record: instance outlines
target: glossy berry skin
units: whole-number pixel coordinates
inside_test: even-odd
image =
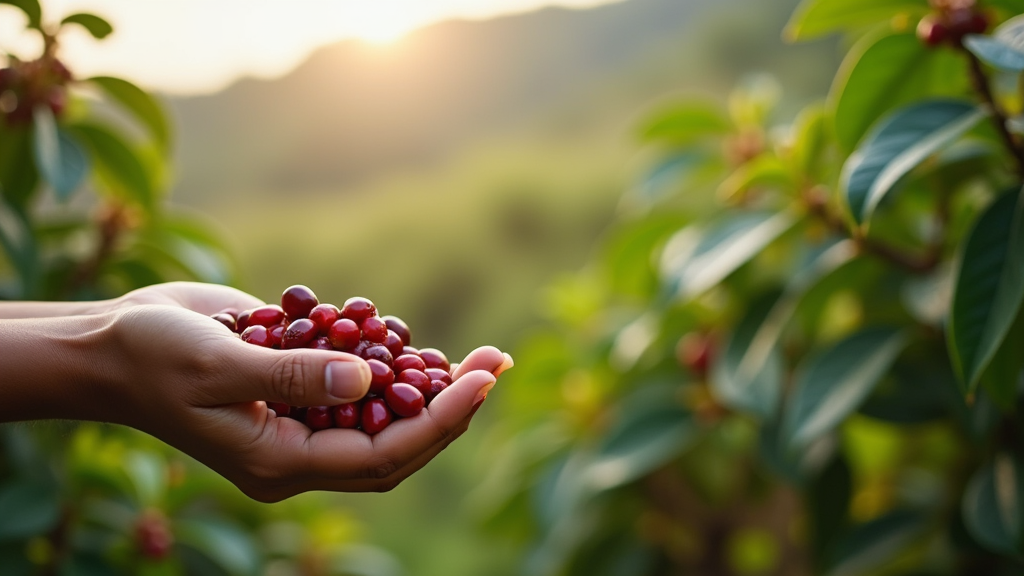
[[[404,347],[401,339],[393,330],[388,330],[383,344],[391,353],[394,358],[396,358],[402,354]]]
[[[282,349],[292,349],[303,348],[309,345],[315,339],[317,332],[316,326],[312,321],[307,318],[301,318],[294,321],[290,324],[282,335],[281,344]]]
[[[225,308],[216,314],[223,314],[228,315],[232,317],[232,319],[237,320],[238,316],[239,316],[240,312],[237,308]]]
[[[366,401],[362,406],[361,421],[361,427],[367,434],[374,435],[386,428],[393,420],[392,413],[382,398],[373,398]]]
[[[331,410],[332,415],[336,428],[355,429],[360,425],[361,415],[362,401],[359,402],[349,403],[333,406]]]
[[[423,360],[419,356],[408,354],[395,358],[393,367],[396,372],[401,373],[402,371],[411,369],[422,372],[426,370],[426,366]]]
[[[315,339],[310,343],[308,347],[312,349],[325,350],[335,350],[329,339],[325,337],[320,337]]]
[[[393,358],[389,350],[382,345],[374,344],[374,345],[367,346],[359,356],[366,360],[374,359],[384,363],[390,367],[393,366]]]
[[[362,334],[362,338],[376,343],[384,343],[387,335],[388,329],[385,323],[378,317],[372,316],[363,320],[360,325],[360,329]]]
[[[326,336],[331,327],[340,317],[340,310],[332,304],[317,304],[309,313],[308,318],[314,322],[317,326],[321,336]]]
[[[268,331],[270,339],[270,347],[280,349],[281,345],[281,341],[284,333],[287,327],[283,325],[276,325],[278,326],[271,327]]]
[[[403,383],[396,383],[386,388],[384,397],[387,404],[395,414],[404,417],[411,417],[420,413],[425,405],[425,399],[423,394],[413,386]]]
[[[427,368],[437,368],[445,370],[446,372],[450,370],[450,364],[446,356],[439,350],[430,348],[419,349],[419,354],[426,364]]]
[[[283,323],[285,319],[285,315],[284,311],[281,307],[274,305],[266,305],[251,310],[250,313],[248,325],[251,326],[257,325],[269,327]]]
[[[407,345],[403,347],[402,355],[403,354],[410,354],[414,355],[419,356],[419,350],[416,348]]]
[[[428,404],[441,392],[448,387],[449,384],[443,381],[439,380],[432,380],[430,384],[428,392],[425,396]]]
[[[375,306],[369,299],[358,297],[354,297],[348,299],[342,308],[341,313],[342,317],[350,319],[358,323],[360,323],[368,317],[375,316],[377,311]]]
[[[428,377],[432,380],[439,380],[447,384],[451,384],[453,381],[451,375],[446,371],[441,369],[435,368],[428,368],[424,370],[424,371]]]
[[[360,330],[358,325],[352,320],[343,318],[334,322],[329,329],[327,335],[335,349],[340,350],[350,350],[355,348],[360,342]]]
[[[382,395],[385,389],[394,382],[395,376],[391,367],[378,360],[372,359],[366,361],[370,368],[371,374],[371,380],[369,393],[377,395]]]
[[[236,318],[236,331],[241,334],[249,325],[250,310],[246,310],[238,314]]]
[[[411,343],[411,333],[407,324],[399,318],[395,316],[388,315],[388,316],[381,317],[388,329],[396,333],[401,339],[404,346],[409,346]]]
[[[284,291],[281,298],[281,307],[290,320],[296,320],[302,318],[307,318],[309,314],[319,303],[317,297],[308,287],[301,285],[293,285]]]
[[[271,342],[268,330],[263,326],[258,325],[254,326],[250,326],[241,333],[241,338],[244,342],[264,347],[271,347]]]
[[[211,317],[225,326],[234,333],[236,324],[235,318],[229,315],[225,314],[216,314]]]
[[[278,417],[288,417],[291,411],[289,405],[283,403],[275,402],[266,402],[267,407],[275,412]]]
[[[328,429],[334,427],[334,422],[330,408],[325,406],[308,407],[305,417],[305,423],[311,430],[316,431]]]
[[[422,371],[413,369],[409,369],[401,372],[396,376],[395,381],[399,383],[403,383],[410,384],[424,395],[429,392],[430,380],[428,376]]]

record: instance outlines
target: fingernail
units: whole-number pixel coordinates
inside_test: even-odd
[[[362,361],[334,361],[327,364],[325,378],[327,393],[334,398],[349,400],[362,397],[365,393],[370,383],[371,375],[368,365]]]
[[[486,397],[488,393],[494,386],[496,382],[492,382],[482,387],[478,392],[474,400],[474,406],[479,403],[483,401]]]
[[[514,362],[511,356],[507,353],[503,353],[504,360],[502,364],[498,368],[495,372],[498,375],[506,371],[514,366]]]

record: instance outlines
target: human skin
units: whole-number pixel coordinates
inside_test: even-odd
[[[357,430],[333,429],[313,433],[301,422],[276,416],[264,400],[301,406],[336,405],[360,399],[369,388],[370,370],[362,359],[346,353],[321,350],[274,350],[246,344],[209,315],[226,308],[248,309],[264,303],[249,294],[222,286],[184,282],[163,284],[137,290],[114,300],[83,303],[0,303],[0,422],[47,419],[88,420],[126,425],[155,436],[206,464],[255,500],[272,503],[309,490],[357,492],[390,490],[433,458],[463,432],[500,373],[512,365],[511,358],[493,347],[478,347],[453,369],[454,382],[417,416],[397,421],[374,437]]]

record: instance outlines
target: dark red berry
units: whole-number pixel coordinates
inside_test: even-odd
[[[450,369],[450,364],[444,353],[439,350],[431,348],[419,349],[419,354],[428,368],[439,368],[449,372]]]
[[[308,318],[316,324],[320,335],[326,336],[332,326],[340,317],[340,310],[335,306],[331,304],[318,304],[309,313]]]
[[[362,338],[377,343],[384,343],[387,335],[388,329],[386,325],[379,317],[372,316],[361,321],[360,327],[362,334]]]
[[[393,412],[402,417],[411,417],[419,414],[425,405],[425,399],[423,394],[417,389],[409,384],[401,383],[396,383],[386,388],[384,396],[386,402]]]
[[[360,423],[362,402],[354,402],[333,406],[331,409],[335,425],[339,428],[353,429],[358,427]]]
[[[391,367],[381,361],[374,359],[367,360],[371,373],[371,381],[369,391],[372,394],[381,395],[387,387],[393,383],[395,379],[394,373]]]
[[[285,290],[281,298],[281,306],[289,319],[294,320],[302,318],[307,318],[312,309],[317,306],[319,302],[316,296],[308,287],[301,285],[293,285]]]
[[[294,321],[290,324],[282,335],[281,344],[282,349],[289,349],[304,348],[316,337],[317,329],[315,324],[307,318],[301,318]]]
[[[401,339],[404,346],[409,346],[411,343],[411,334],[408,325],[401,319],[395,316],[388,315],[382,318],[386,324],[387,328],[395,332]]]
[[[170,553],[174,540],[166,518],[162,513],[156,510],[148,510],[139,517],[135,525],[135,539],[139,551],[144,557],[155,560],[160,560],[164,558]]]
[[[284,403],[272,402],[267,402],[267,407],[275,412],[278,417],[285,417],[289,416],[290,410],[290,406]]]
[[[293,419],[304,423],[308,407],[299,407],[291,406],[289,410],[289,417]]]
[[[350,350],[354,348],[359,344],[360,338],[360,330],[358,325],[353,320],[343,318],[334,322],[328,330],[328,337],[334,347],[339,350]]]
[[[430,378],[422,371],[414,369],[408,369],[399,373],[395,379],[396,382],[410,384],[424,395],[429,392],[430,382]]]
[[[403,354],[412,354],[414,355],[419,356],[419,350],[416,348],[407,345],[403,347],[402,355]]]
[[[366,350],[370,347],[375,345],[374,343],[364,340],[360,340],[358,344],[353,348],[351,349],[350,353],[365,359],[364,355]]]
[[[989,22],[988,18],[984,12],[974,11],[965,27],[968,33],[979,34],[985,33],[989,26]]]
[[[392,421],[392,413],[382,398],[373,398],[366,401],[362,406],[361,423],[362,429],[368,434],[373,435],[378,433],[387,427]]]
[[[266,305],[254,309],[250,311],[248,326],[259,325],[269,327],[280,324],[285,321],[285,313],[283,309],[276,305]]]
[[[928,14],[920,20],[916,30],[917,36],[919,40],[928,46],[934,47],[944,42],[949,36],[949,28],[939,15],[935,14]]]
[[[239,316],[240,312],[237,308],[225,308],[216,314],[224,314],[228,315],[237,320],[238,316]]]
[[[396,358],[401,355],[404,348],[401,338],[392,330],[388,330],[383,345],[391,352],[392,356]]]
[[[411,369],[423,372],[427,369],[423,359],[416,355],[406,354],[408,355],[402,355],[394,359],[394,370],[399,373],[405,370]]]
[[[360,323],[367,318],[376,315],[376,307],[371,301],[365,298],[358,297],[348,298],[341,311],[341,315],[354,321]]]
[[[236,324],[235,318],[230,315],[226,314],[219,314],[212,315],[212,319],[216,320],[225,326],[234,333]]]
[[[251,310],[247,310],[242,312],[237,315],[236,326],[236,330],[240,333],[244,331],[249,325],[249,319]]]
[[[268,331],[266,327],[258,325],[254,326],[250,326],[241,333],[241,338],[244,342],[264,347],[271,347],[271,343]]]
[[[437,368],[428,368],[424,371],[431,380],[439,380],[444,382],[447,384],[451,384],[453,380],[451,376],[447,371]]]
[[[327,350],[335,350],[329,339],[325,337],[320,337],[315,339],[310,343],[308,347],[312,349]]]
[[[270,342],[270,347],[275,348],[280,348],[283,335],[287,327],[283,325],[278,325],[270,328],[268,332],[269,332]]]
[[[393,366],[393,358],[389,350],[382,345],[377,344],[368,346],[359,356],[367,360],[374,359],[382,362],[390,367]]]
[[[432,380],[430,384],[428,393],[425,396],[428,404],[441,392],[448,387],[449,383],[447,383],[441,380]]]
[[[333,427],[334,424],[330,408],[325,406],[308,407],[305,417],[305,423],[311,430],[315,431],[324,430]]]

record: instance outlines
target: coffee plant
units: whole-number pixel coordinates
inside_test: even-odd
[[[1009,0],[805,0],[784,32],[794,42],[841,32],[849,49],[826,98],[782,120],[781,89],[768,78],[755,77],[721,101],[693,98],[658,108],[638,127],[649,168],[622,200],[620,216],[588,267],[551,285],[546,295],[550,323],[519,346],[518,369],[504,388],[506,441],[472,503],[485,526],[525,546],[524,574],[607,575],[662,574],[1007,575],[1024,573],[1024,424],[1019,416],[1024,362],[1024,81],[1024,1]]]

